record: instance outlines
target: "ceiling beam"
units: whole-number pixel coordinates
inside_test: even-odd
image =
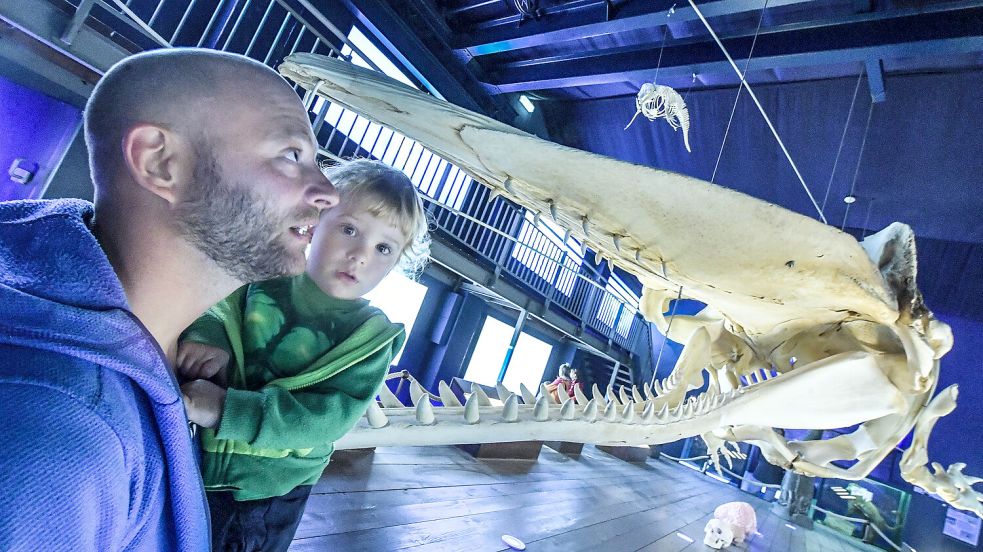
[[[758,36],[751,65],[752,70],[793,68],[856,62],[865,63],[869,60],[971,53],[983,51],[983,8],[975,7],[929,13],[913,13],[888,19],[871,18],[843,21],[820,26],[778,27]],[[537,62],[517,62],[489,70],[485,85],[490,93],[507,93],[628,82],[644,82],[652,79],[660,49],[654,46],[643,49],[631,48],[588,56],[554,58]],[[732,69],[714,42],[704,41],[666,46],[659,71],[666,79],[718,73],[732,74]],[[754,36],[723,38],[724,45],[735,59],[746,58]]]
[[[545,45],[618,33],[656,28],[670,21],[675,24],[698,20],[698,16],[692,8],[682,5],[672,10],[653,10],[651,4],[646,2],[627,2],[614,12],[614,17],[609,20],[605,1],[585,3],[577,9],[552,10],[539,21],[526,21],[520,26],[518,22],[518,16],[496,20],[489,26],[452,38],[451,42],[456,52],[474,57]],[[760,11],[763,4],[761,0],[715,0],[701,5],[700,10],[709,18]],[[773,0],[768,3],[769,8],[803,3],[808,0]]]
[[[400,61],[403,66],[408,68],[416,79],[421,82],[434,94],[464,108],[480,112],[485,112],[490,99],[480,97],[486,94],[477,87],[475,91],[469,90],[447,70],[444,63],[420,40],[415,32],[392,9],[384,0],[336,0],[351,12],[364,28],[385,46],[386,50]]]

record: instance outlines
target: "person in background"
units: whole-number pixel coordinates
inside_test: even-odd
[[[562,363],[558,369],[558,377],[548,384],[547,385],[547,390],[551,395],[555,402],[559,403],[560,401],[559,391],[561,386],[565,389],[569,390],[571,387],[572,381],[570,377],[570,372],[571,368],[569,363]]]
[[[84,111],[84,128],[96,204],[75,200],[19,201],[0,204],[0,444],[0,550],[93,551],[139,550],[208,551],[209,547],[208,512],[182,397],[172,370],[180,333],[210,306],[245,283],[303,271],[308,228],[318,220],[319,211],[337,203],[338,196],[316,162],[317,145],[303,104],[290,86],[271,69],[246,57],[200,49],[162,49],[130,57],[113,66],[95,87]]]
[[[178,371],[188,382],[182,388],[191,420],[201,426],[202,468],[211,513],[213,550],[279,551],[288,549],[312,489],[328,463],[336,441],[351,429],[372,401],[405,337],[404,330],[362,298],[399,264],[417,273],[428,252],[427,220],[417,191],[405,174],[378,161],[355,160],[328,170],[341,195],[340,206],[324,213],[315,229],[306,273],[296,277],[276,279],[246,286],[215,306],[186,331],[179,351]]]
[[[568,388],[568,394],[571,398],[575,397],[575,388],[579,388],[581,392],[584,392],[584,386],[582,382],[579,377],[579,370],[576,368],[570,368],[570,376],[571,382]]]

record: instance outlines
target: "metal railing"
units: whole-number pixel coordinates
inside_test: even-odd
[[[645,324],[634,305],[607,289],[607,276],[558,244],[556,233],[530,222],[523,209],[501,199],[490,201],[488,189],[475,183],[467,174],[410,139],[322,99],[312,103],[313,125],[324,155],[334,159],[356,156],[377,158],[405,172],[425,195],[438,232],[469,248],[495,272],[508,274],[545,300],[549,308],[560,310],[603,338],[631,352]],[[379,71],[373,60],[306,0],[209,0],[75,0],[76,14],[63,39],[68,43],[84,22],[111,28],[111,36],[133,50],[176,46],[198,46],[240,53],[275,67],[288,55],[300,51],[352,59]]]

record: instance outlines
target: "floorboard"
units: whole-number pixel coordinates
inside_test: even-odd
[[[501,535],[510,534],[526,542],[528,551],[704,552],[703,529],[718,504],[738,500],[753,504],[758,516],[758,534],[742,545],[729,548],[736,552],[788,552],[877,550],[823,531],[812,531],[790,526],[770,512],[769,503],[672,462],[650,459],[643,463],[628,463],[587,445],[578,459],[544,448],[537,461],[478,460],[455,447],[396,448],[339,452],[315,488],[291,548],[295,551],[347,550],[456,552],[506,551]]]

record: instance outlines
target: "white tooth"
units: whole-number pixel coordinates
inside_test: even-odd
[[[576,414],[575,405],[574,401],[568,401],[564,403],[560,410],[560,415],[561,419],[566,420],[573,420]]]
[[[662,409],[658,412],[657,417],[660,421],[667,421],[669,417],[669,408],[668,403],[663,405]]]
[[[632,423],[634,420],[635,413],[633,404],[627,404],[624,408],[621,414],[622,420],[625,423]]]
[[[466,401],[464,415],[466,422],[471,425],[478,423],[480,416],[478,400],[475,394],[472,393]]]
[[[432,406],[429,400],[423,400],[417,404],[415,413],[417,421],[422,425],[430,425],[435,423],[435,414]]]
[[[366,414],[369,424],[373,428],[383,428],[390,422],[376,401],[372,400],[369,404]]]
[[[479,384],[473,383],[472,386],[472,395],[476,396],[476,400],[479,406],[493,406],[490,400]]]
[[[534,216],[534,225],[537,226],[540,224],[541,218],[541,212],[537,211]]]
[[[657,397],[653,396],[651,387],[648,382],[644,382],[642,390],[644,395],[647,400],[651,400]]]
[[[549,407],[550,403],[546,397],[541,396],[535,401],[534,412],[534,418],[538,421],[547,421],[549,418]]]
[[[419,405],[421,401],[425,401],[429,402],[429,397],[425,390],[419,385],[417,381],[411,380],[409,391],[411,399],[413,405]]]
[[[631,389],[632,397],[635,403],[641,403],[645,400],[640,393],[637,386],[633,385]]]
[[[609,403],[614,403],[621,407],[621,404],[614,392],[613,386],[609,386],[607,391],[606,398]]]
[[[619,387],[619,392],[618,396],[622,404],[627,404],[631,401],[623,385]]]
[[[511,194],[515,194],[515,192],[512,179],[511,177],[507,177],[503,183],[504,186],[507,191]]]
[[[546,399],[548,404],[557,404],[557,402],[553,397],[549,390],[548,391],[547,383],[542,383],[540,389],[540,397]]]
[[[523,404],[533,404],[537,401],[533,394],[524,384],[520,383],[520,393],[523,400]]]
[[[600,265],[603,258],[601,253],[599,250],[595,252],[594,261],[595,265]]]
[[[586,404],[589,401],[579,385],[574,385],[574,390],[576,402],[577,404],[582,405]]]
[[[615,402],[613,401],[608,403],[603,414],[605,421],[609,422],[613,422],[617,419],[618,413],[618,408]]]
[[[593,401],[604,404],[604,396],[601,392],[597,384],[596,383],[592,385],[591,391],[592,399]]]
[[[384,381],[378,390],[378,395],[383,407],[388,408],[399,408],[405,406],[395,395]]]
[[[444,380],[440,380],[438,384],[438,392],[443,406],[462,406],[459,400]]]
[[[502,411],[502,417],[505,422],[514,422],[518,420],[518,401],[517,396],[513,393],[508,396],[504,403]]]
[[[585,215],[581,217],[582,223],[582,229],[585,237],[589,236],[590,232],[589,231],[589,221],[588,217]]]
[[[499,400],[504,400],[504,397],[508,397],[512,392],[506,388],[504,386],[500,381],[496,385],[496,390]]]
[[[558,217],[558,211],[556,206],[553,200],[549,199],[547,202],[550,213],[554,221],[557,221]]]
[[[641,250],[636,248],[634,257],[636,262],[640,263],[641,261]]]
[[[597,402],[592,398],[586,405],[584,411],[584,416],[587,422],[595,422],[597,418],[598,410]]]
[[[494,202],[494,200],[501,196],[501,190],[497,189],[492,189],[489,193],[487,202],[490,203]]]
[[[609,272],[613,274],[614,269],[613,260],[610,258],[606,259],[606,260],[608,267]]]
[[[571,231],[569,228],[566,228],[564,233],[563,242],[564,244],[568,243],[570,237]]]
[[[581,241],[580,247],[580,251],[581,257],[582,257],[586,256],[587,250],[586,237],[585,239]]]
[[[650,424],[654,421],[655,415],[654,402],[648,402],[645,408],[642,413],[642,421],[646,424]]]
[[[665,390],[663,389],[661,384],[661,380],[656,380],[653,387],[657,397],[662,395],[665,394]]]
[[[613,243],[616,250],[620,253],[621,249],[621,236],[617,235],[613,235]]]

